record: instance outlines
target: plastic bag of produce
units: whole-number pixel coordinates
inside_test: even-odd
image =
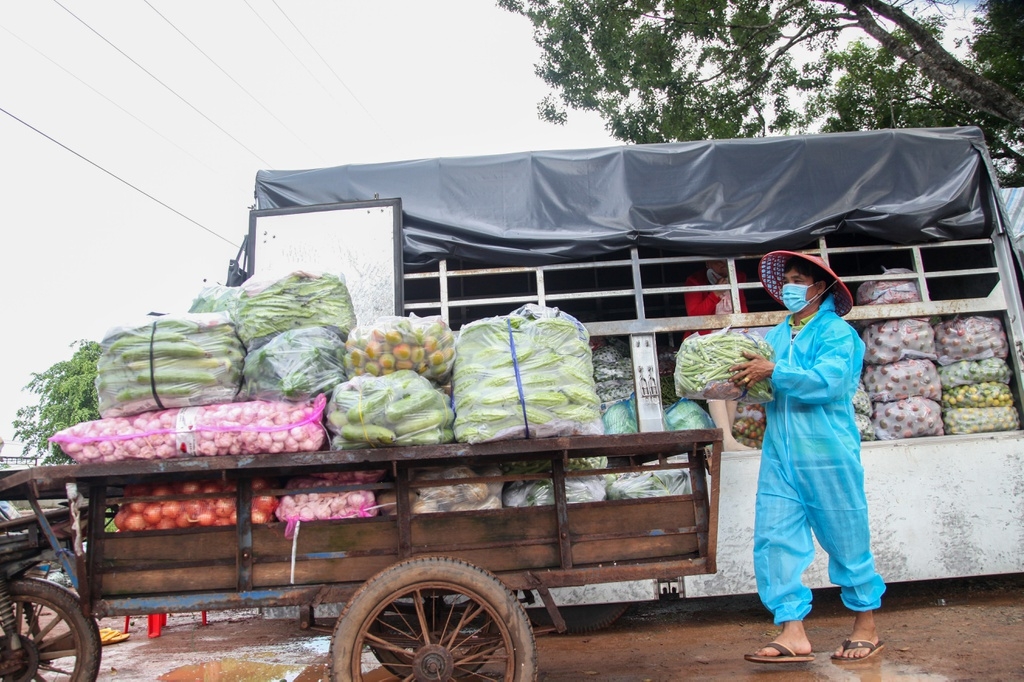
[[[247,350],[251,352],[277,334],[293,329],[309,327],[325,327],[333,329],[343,340],[357,323],[349,292],[343,277],[332,275],[296,271],[279,279],[269,280],[249,280],[242,287],[236,314],[237,332]]]
[[[943,419],[946,433],[950,435],[1007,431],[1015,430],[1020,428],[1019,414],[1014,406],[998,407],[956,408],[944,410]]]
[[[858,287],[856,293],[856,305],[878,305],[908,303],[921,301],[921,295],[916,281],[912,279],[888,279],[873,281],[864,281]],[[897,268],[887,269],[883,267],[883,273],[887,275],[897,275],[901,274],[914,275],[913,271],[903,268]]]
[[[992,317],[973,316],[971,317],[958,317],[936,324],[934,328],[936,349],[939,364],[946,365],[965,360],[981,360],[991,358],[1005,359],[1008,354],[1008,343],[1001,321]]]
[[[190,313],[202,313],[225,312],[232,316],[235,314],[242,291],[241,287],[232,287],[220,285],[212,285],[202,289],[193,301],[188,311]]]
[[[866,391],[873,402],[888,402],[914,396],[920,396],[937,401],[941,399],[941,385],[935,365],[932,361],[923,359],[908,359],[884,365],[865,365],[862,378]]]
[[[326,399],[322,394],[311,404],[278,403],[258,401],[148,412],[136,416],[109,418],[81,423],[57,433],[48,440],[60,446],[67,455],[79,463],[113,462],[134,459],[150,460],[194,456],[246,455],[272,453],[318,451],[323,444],[326,435],[321,423]]]
[[[501,480],[492,482],[472,482],[450,485],[416,488],[412,491],[411,509],[414,514],[454,511],[466,511],[502,508],[501,498],[503,486]],[[437,480],[451,480],[480,477],[496,477],[501,475],[501,470],[497,467],[481,467],[476,469],[464,466],[446,468],[425,468],[412,471],[412,481]]]
[[[861,442],[872,441],[876,440],[876,437],[873,424],[870,416],[859,413],[855,413],[855,419],[860,435]]]
[[[682,398],[666,410],[664,416],[664,422],[667,430],[674,431],[678,430],[709,429],[716,428],[714,422],[708,413],[697,403],[687,399]]]
[[[731,382],[732,366],[747,361],[743,351],[754,352],[773,362],[775,356],[773,349],[759,334],[726,329],[706,335],[694,334],[686,338],[682,343],[677,354],[675,376],[676,391],[679,396],[690,399],[713,400],[733,400],[750,403],[764,403],[772,400],[771,380],[765,379],[744,388]]]
[[[554,498],[553,483],[549,478],[544,480],[512,481],[505,484],[502,495],[503,507],[549,506],[555,504]],[[567,477],[565,481],[566,499],[569,504],[602,501],[606,499],[606,489],[604,477]]]
[[[455,441],[452,427],[454,416],[449,406],[449,399],[427,379],[410,370],[400,370],[394,373],[381,376],[361,375],[337,386],[333,392],[326,408],[326,425],[332,435],[331,448],[337,450],[377,447],[439,444]]]
[[[328,394],[339,384],[346,380],[344,343],[336,332],[324,327],[312,327],[286,331],[273,337],[265,344],[247,354],[244,363],[241,399],[254,400],[305,402],[322,393]]]
[[[634,395],[625,399],[616,401],[607,407],[602,415],[602,420],[605,434],[609,435],[622,434],[633,434],[638,433],[638,427]]]
[[[637,499],[675,495],[687,495],[692,493],[688,469],[671,469],[667,470],[653,470],[649,472],[630,472],[611,476],[612,480],[607,485],[607,496],[609,500],[630,499]]]
[[[977,384],[971,384],[952,387],[943,391],[941,403],[944,409],[955,408],[973,408],[1004,407],[1013,406],[1013,396],[1009,386],[999,382],[984,382]]]
[[[341,487],[346,484],[319,477],[306,476],[292,478],[287,481],[285,488],[292,492],[281,496],[276,515],[279,520],[292,524],[296,521],[304,521],[339,519],[358,517],[371,517],[377,515],[376,500],[373,490],[322,490]],[[286,529],[286,536],[290,534]]]
[[[853,405],[855,413],[863,415],[870,416],[872,412],[872,405],[871,400],[864,387],[863,381],[861,382],[853,397]]]
[[[113,328],[108,331],[101,343],[101,352],[97,365],[96,386],[101,417],[124,417],[154,410],[231,402],[239,391],[242,377],[244,350],[227,313],[203,313],[149,318],[140,324]]]
[[[438,386],[447,385],[454,362],[454,335],[445,322],[438,316],[422,317],[411,315],[407,317],[389,316],[379,318],[371,325],[361,325],[351,329],[345,344],[348,352],[345,361],[350,376],[368,375],[379,376],[402,370],[410,370],[425,377]]]
[[[589,336],[585,328],[572,317],[555,309],[531,305],[519,309],[508,316],[477,320],[462,328],[456,343],[456,363],[451,380],[455,405],[455,435],[458,442],[471,443],[509,439],[580,435],[599,435],[604,432],[595,388]]]
[[[916,437],[943,435],[943,425],[940,405],[933,400],[919,396],[889,402],[879,402],[874,404],[872,419],[875,434],[878,440],[891,440]]]
[[[623,341],[617,338],[611,338],[606,340],[593,350],[593,360],[595,387],[599,398],[602,404],[609,403],[629,397],[634,391],[634,382],[632,364],[628,345]]]
[[[938,367],[939,378],[944,389],[962,385],[966,385],[987,382],[998,382],[1008,384],[1012,377],[1012,373],[1004,358],[989,358],[975,361],[965,360]]]
[[[551,468],[550,459],[544,459],[516,462],[504,462],[499,466],[505,474],[530,474],[550,472]],[[608,458],[604,456],[596,457],[571,457],[566,462],[565,467],[566,471],[581,471],[603,469],[608,467]]]
[[[865,363],[876,365],[888,364],[906,358],[920,358],[934,361],[936,357],[933,329],[926,319],[916,318],[907,318],[871,323],[862,332],[862,338],[865,344]]]
[[[163,484],[129,484],[124,487],[124,498],[120,501],[113,522],[118,531],[162,530],[202,526],[218,526],[235,525],[237,521],[236,506],[235,481],[205,480],[201,481],[186,481]],[[273,514],[278,505],[278,498],[259,492],[273,487],[273,483],[267,479],[253,478],[252,483],[253,494],[250,517],[252,524],[264,524],[273,520]],[[161,498],[154,500],[140,500],[132,498]],[[222,492],[222,497],[209,497]]]
[[[750,416],[737,416],[732,427],[732,434],[735,439],[742,444],[752,448],[759,449],[762,447],[766,422],[764,417],[758,418]]]

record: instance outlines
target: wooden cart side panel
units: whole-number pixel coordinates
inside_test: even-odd
[[[699,556],[698,531],[696,509],[700,506],[697,500],[689,496],[676,497],[659,497],[636,500],[611,501],[592,504],[570,505],[568,511],[573,565],[589,565],[614,562],[646,561],[669,557]],[[627,533],[615,533],[625,529]]]
[[[103,572],[101,584],[104,598],[159,594],[166,595],[204,591],[236,591],[237,568],[233,560],[230,565],[207,565],[195,568],[190,567],[158,568],[138,571],[109,568]]]

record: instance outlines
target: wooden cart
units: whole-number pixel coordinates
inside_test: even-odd
[[[552,588],[644,579],[670,579],[715,571],[721,431],[716,429],[627,435],[560,438],[280,455],[210,457],[33,468],[0,479],[0,498],[28,500],[38,511],[40,499],[68,499],[73,516],[82,515],[81,530],[68,545],[74,548],[73,572],[82,614],[97,617],[259,607],[299,606],[306,626],[318,604],[346,604],[334,628],[330,657],[335,680],[361,680],[367,650],[397,678],[409,680],[485,679],[532,680],[537,676],[535,636],[525,605],[543,605],[551,629],[565,631],[566,621],[551,595]],[[288,539],[284,522],[253,524],[250,518],[256,478],[280,481],[275,489],[255,491],[259,495],[295,494],[285,481],[315,472],[383,470],[389,474],[381,483],[320,488],[319,493],[370,487],[396,494],[395,512],[366,518],[300,523]],[[148,500],[124,497],[125,485],[210,480],[234,482],[237,524],[157,531],[113,532],[109,522],[119,505]],[[414,514],[412,500],[426,489],[468,483],[498,483],[527,479],[551,479],[554,505]],[[565,484],[574,477],[675,470],[687,471],[691,489],[685,494],[569,504]],[[75,631],[80,619],[67,617],[69,651],[86,665],[75,665],[71,679],[92,680],[99,657],[98,641]],[[425,467],[449,467],[466,464],[481,474],[459,480],[423,480],[415,475]],[[503,474],[493,466],[517,462],[545,465],[546,473]],[[574,459],[607,457],[610,465],[600,470],[576,470]],[[37,514],[36,521],[46,533],[48,519]]]

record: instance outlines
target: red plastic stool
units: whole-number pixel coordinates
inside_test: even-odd
[[[152,638],[161,637],[162,626],[166,626],[168,614],[151,614],[147,616],[147,621],[148,637]],[[201,623],[203,626],[207,625],[207,611],[201,611]],[[130,616],[125,616],[124,632],[127,633],[129,628]]]

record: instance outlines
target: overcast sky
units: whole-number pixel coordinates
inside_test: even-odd
[[[71,356],[70,344],[79,339],[100,340],[110,327],[132,323],[149,311],[184,312],[205,282],[221,282],[246,230],[257,169],[295,169],[422,158],[615,145],[596,116],[575,113],[563,128],[538,121],[535,107],[547,90],[533,72],[539,54],[527,19],[502,11],[488,0],[395,0],[388,2],[298,0],[26,0],[0,3],[0,150],[0,193],[5,207],[0,232],[0,285],[3,291],[3,359],[0,363],[0,436],[11,443],[15,410],[36,400],[21,390],[32,376]],[[10,444],[3,454],[18,454]]]

